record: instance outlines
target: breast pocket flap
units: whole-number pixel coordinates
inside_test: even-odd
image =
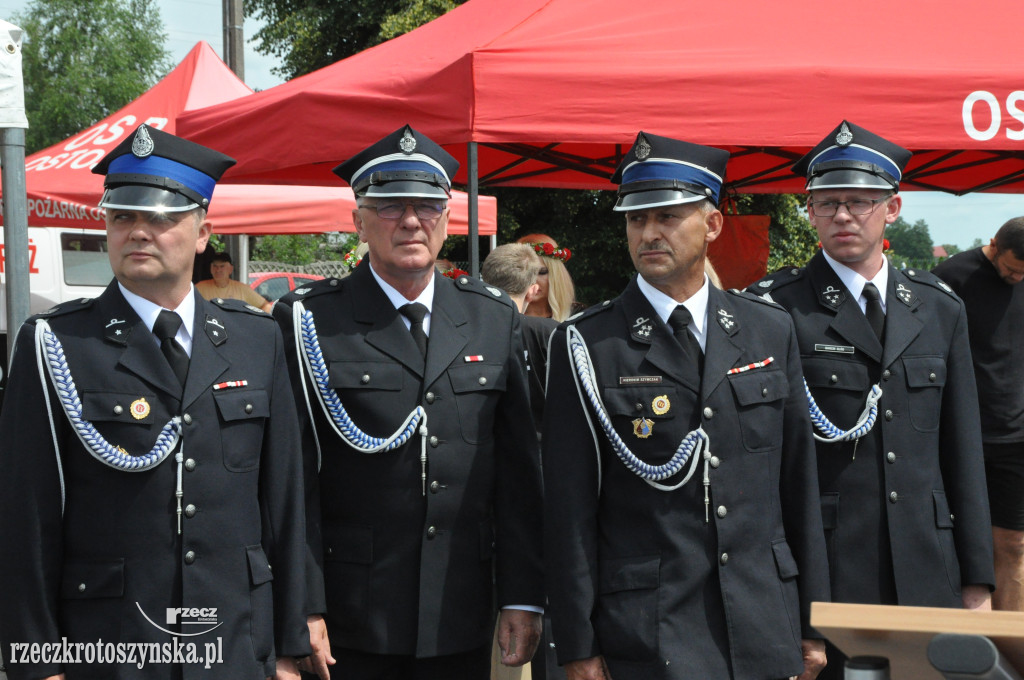
[[[788,395],[788,383],[784,374],[780,371],[756,369],[749,372],[734,375],[729,377],[729,383],[733,390],[738,404],[745,406],[771,402],[783,399]]]
[[[904,357],[903,362],[906,373],[907,385],[912,388],[937,387],[944,385],[946,381],[946,365],[943,357]]]
[[[392,391],[402,390],[403,368],[400,364],[393,362],[356,361],[330,362],[328,373],[328,384],[331,388],[340,389],[366,389]]]
[[[215,392],[213,396],[222,419],[226,422],[255,418],[265,418],[269,416],[269,398],[265,390],[233,390],[229,389],[222,392]]]
[[[116,422],[147,425],[154,423],[153,405],[158,403],[154,395],[150,394],[141,395],[137,393],[124,393],[97,391],[82,391],[81,396],[83,418],[91,422]]]
[[[457,394],[479,391],[488,391],[493,390],[504,391],[506,386],[506,376],[501,364],[488,364],[480,362],[474,362],[461,365],[452,366],[448,369],[448,373],[453,391]]]
[[[802,362],[805,380],[810,388],[823,387],[833,389],[856,391],[861,392],[867,390],[871,385],[866,366],[850,361],[822,360],[811,357],[803,357]]]

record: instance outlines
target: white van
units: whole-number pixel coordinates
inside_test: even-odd
[[[107,252],[106,232],[102,230],[36,227],[29,227],[30,313],[34,314],[47,310],[59,302],[100,295],[113,278]],[[0,227],[0,332],[5,340],[0,359],[0,385],[6,385],[6,364],[7,360],[6,295],[3,288],[6,283],[3,231]]]

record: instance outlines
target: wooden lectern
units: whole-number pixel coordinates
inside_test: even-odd
[[[944,633],[986,636],[993,641],[1007,660],[1024,676],[1024,613],[995,611],[985,612],[951,609],[814,602],[811,611],[811,624],[849,657],[867,655],[888,657],[892,680],[943,680],[943,676],[933,668],[927,657],[927,648],[935,634]]]

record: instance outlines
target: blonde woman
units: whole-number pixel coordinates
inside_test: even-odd
[[[528,304],[525,314],[529,316],[549,317],[561,322],[573,314],[574,286],[565,264],[572,257],[568,248],[559,248],[557,243],[551,237],[544,234],[535,233],[526,235],[518,239],[517,243],[525,243],[533,247],[542,258],[543,267],[535,280],[540,287],[540,291],[536,297],[528,299]]]

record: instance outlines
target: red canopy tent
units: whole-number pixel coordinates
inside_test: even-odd
[[[32,155],[26,159],[26,181],[28,197],[28,220],[30,226],[57,226],[104,229],[103,210],[96,207],[102,193],[103,177],[91,173],[91,168],[139,124],[143,122],[174,134],[177,116],[183,112],[249,96],[253,93],[220,59],[208,44],[200,41],[180,64],[155,86],[125,107],[72,138]],[[351,218],[354,199],[350,188],[340,186],[341,180],[331,174],[334,180],[320,183],[333,186],[283,186],[275,187],[221,184],[216,189],[208,216],[217,234],[251,234],[319,233],[329,231],[354,231]],[[451,233],[464,234],[468,233],[468,200],[465,193],[455,192],[452,199]],[[495,234],[497,225],[496,201],[490,196],[480,201],[480,234]],[[208,146],[219,148],[216,142]]]
[[[479,184],[608,189],[610,174],[639,129],[730,149],[729,189],[744,192],[799,192],[804,186],[787,167],[845,117],[916,151],[902,185],[907,189],[1024,192],[1024,44],[1019,39],[1017,0],[991,0],[965,8],[961,2],[938,0],[927,5],[868,0],[844,8],[828,3],[729,0],[707,8],[673,0],[649,0],[624,7],[620,0],[472,0],[417,30],[308,75],[246,98],[182,115],[178,130],[184,135],[241,159],[225,181],[329,184],[331,166],[408,121],[462,159],[478,152],[475,173],[464,162],[456,181]]]

